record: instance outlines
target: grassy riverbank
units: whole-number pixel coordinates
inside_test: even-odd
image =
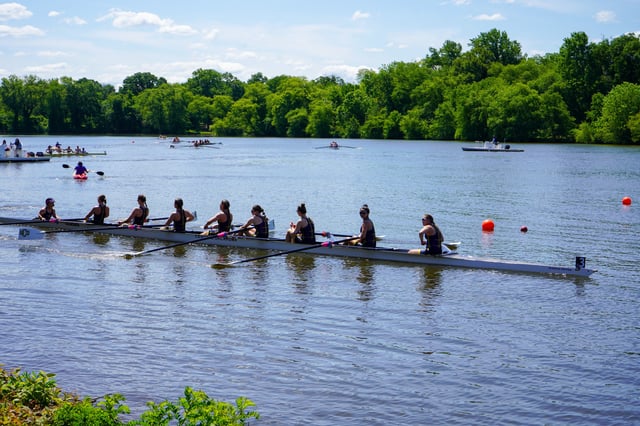
[[[139,419],[126,421],[121,418],[131,413],[122,394],[109,394],[99,398],[83,397],[62,390],[56,385],[55,374],[43,372],[23,372],[20,368],[8,371],[0,367],[0,425],[68,425],[89,424],[97,426],[118,425],[167,425],[173,420],[182,425],[247,425],[252,418],[259,419],[259,413],[248,409],[256,405],[247,398],[239,397],[233,404],[212,399],[203,391],[196,391],[189,387],[185,388],[184,396],[175,401],[147,402],[148,410],[141,414]]]

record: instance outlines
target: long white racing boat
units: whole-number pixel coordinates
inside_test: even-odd
[[[108,234],[165,241],[185,244],[192,243],[226,247],[258,249],[283,252],[292,251],[320,255],[367,259],[379,261],[398,262],[408,264],[495,270],[539,274],[556,274],[568,276],[587,277],[597,271],[586,267],[585,257],[577,257],[574,267],[551,266],[542,264],[474,257],[459,254],[454,251],[440,256],[434,256],[410,254],[407,249],[388,247],[367,248],[335,244],[316,244],[306,249],[304,245],[292,244],[277,238],[257,238],[237,236],[231,233],[221,239],[215,233],[205,238],[199,232],[193,231],[177,233],[149,226],[135,228],[119,227],[115,225],[96,225],[80,221],[68,220],[56,222],[47,222],[0,217],[0,224],[21,226],[19,233],[19,239],[35,239],[52,232],[96,232]],[[41,231],[32,227],[46,229]]]

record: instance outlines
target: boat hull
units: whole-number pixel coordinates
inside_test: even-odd
[[[41,162],[45,162],[50,161],[50,158],[45,156],[37,157],[39,156],[33,157],[17,157],[13,156],[15,157],[0,157],[0,163],[22,163]]]
[[[83,156],[98,156],[107,155],[107,151],[99,152],[82,152],[78,153],[74,152],[54,152],[56,151],[49,153],[45,153],[46,156],[53,157],[62,157]]]
[[[516,149],[496,148],[492,148],[470,147],[462,147],[463,152],[464,151],[485,152],[524,152],[524,150],[522,149]]]
[[[313,247],[303,252],[318,255],[364,259],[418,265],[497,270],[504,271],[539,274],[558,274],[568,276],[587,277],[597,271],[578,266],[574,267],[562,267],[531,263],[465,256],[455,253],[438,256],[430,256],[418,254],[409,254],[408,250],[390,247],[366,248],[355,246],[334,245],[327,247]],[[225,238],[213,237],[203,240],[199,232],[176,233],[151,227],[144,227],[136,229],[125,228],[114,225],[94,225],[81,222],[64,221],[60,222],[36,222],[26,221],[22,226],[52,229],[94,232],[131,237],[166,241],[176,243],[187,243],[200,238],[196,243],[214,246],[267,250],[286,251],[303,247],[303,245],[293,245],[281,239],[269,238],[265,239],[232,236]],[[20,219],[0,217],[0,223],[20,223]],[[39,232],[28,228],[21,228],[20,233]]]

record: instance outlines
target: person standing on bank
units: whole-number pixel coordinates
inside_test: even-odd
[[[174,202],[175,212],[170,215],[165,224],[164,227],[167,227],[173,224],[173,232],[179,232],[184,233],[186,230],[186,223],[195,219],[194,215],[190,211],[183,209],[183,200],[180,198],[176,198]]]
[[[414,249],[409,251],[410,254],[438,255],[442,254],[442,244],[444,241],[444,236],[434,221],[433,217],[429,214],[425,214],[422,219],[422,223],[423,225],[419,232],[420,244],[426,246],[424,250]]]
[[[296,224],[292,223],[290,224],[290,228],[286,234],[286,241],[291,243],[314,244],[316,243],[315,232],[315,227],[313,222],[307,215],[305,203],[301,203],[297,208],[297,212],[299,219]]]
[[[84,219],[85,222],[90,220],[92,216],[92,224],[103,225],[105,218],[109,217],[110,211],[109,207],[107,205],[107,200],[105,195],[102,194],[97,197],[98,204],[91,209],[87,214]]]

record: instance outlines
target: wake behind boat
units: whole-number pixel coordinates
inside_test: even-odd
[[[482,269],[538,274],[556,274],[568,276],[587,277],[597,271],[585,268],[585,258],[577,257],[575,267],[561,267],[532,263],[466,256],[452,252],[439,256],[433,256],[410,254],[407,249],[388,247],[364,248],[359,246],[335,245],[319,246],[309,247],[306,253],[318,255],[364,259],[427,266],[437,266]],[[115,225],[93,225],[82,222],[66,221],[55,222],[25,221],[13,218],[0,217],[0,224],[8,224],[50,229],[58,229],[71,232],[96,232],[115,235],[183,243],[193,242],[215,246],[269,250],[285,252],[297,247],[304,247],[304,245],[293,245],[279,238],[258,238],[235,236],[219,238],[215,235],[204,239],[199,232],[176,233],[151,227],[132,229],[119,227]],[[19,232],[21,239],[30,239],[31,232],[41,232],[31,228],[21,228]]]

